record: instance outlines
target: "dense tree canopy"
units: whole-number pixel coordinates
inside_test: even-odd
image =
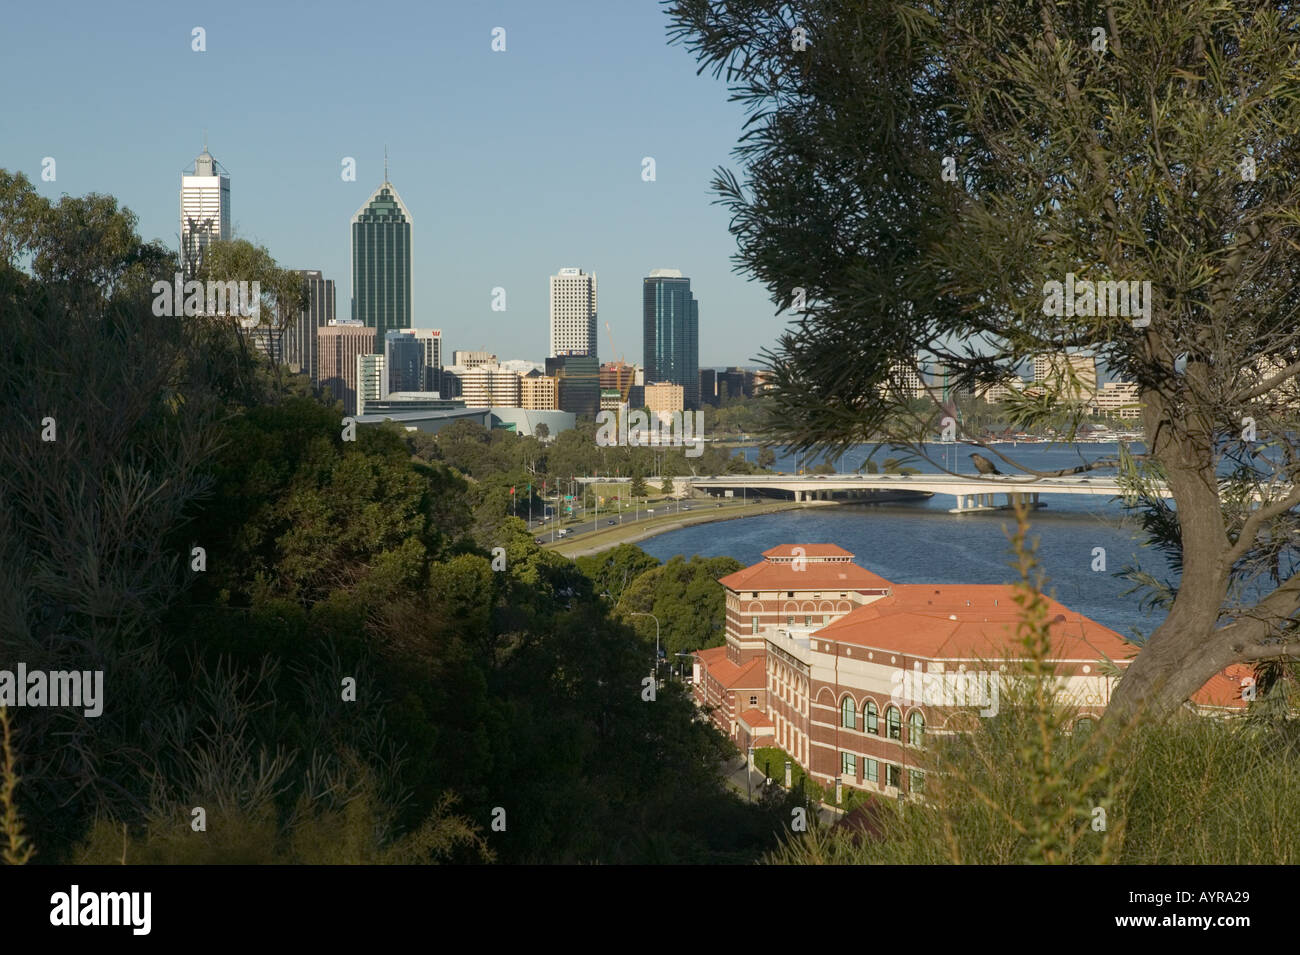
[[[315,396],[300,377],[280,375],[225,322],[153,316],[151,285],[174,275],[175,259],[134,235],[134,218],[107,196],[47,203],[21,178],[0,171],[0,313],[5,316],[6,347],[0,350],[0,469],[0,667],[104,671],[103,714],[58,707],[11,709],[19,777],[16,806],[40,861],[141,862],[753,861],[773,840],[780,815],[745,804],[724,787],[719,771],[731,745],[704,721],[676,682],[644,700],[645,643],[571,561],[538,547],[500,495],[527,484],[544,455],[585,455],[583,440],[562,435],[548,444],[469,429],[430,440],[392,427],[363,427],[344,441],[341,409]],[[189,829],[194,806],[207,810],[207,832]],[[507,811],[504,832],[488,827],[496,808]]]

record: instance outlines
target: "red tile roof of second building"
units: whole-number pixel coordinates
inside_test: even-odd
[[[1016,589],[1008,585],[896,585],[894,593],[856,609],[815,633],[840,643],[850,643],[919,657],[991,661],[1021,655],[1018,631],[1020,609],[1012,599]],[[1056,660],[1097,660],[1106,657],[1119,663],[1131,657],[1136,648],[1117,633],[1049,598],[1049,615]]]
[[[757,709],[747,709],[740,714],[739,719],[752,729],[763,727],[774,727],[774,722],[761,711]]]

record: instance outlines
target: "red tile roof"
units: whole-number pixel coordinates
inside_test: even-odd
[[[851,562],[830,562],[810,561],[797,571],[792,564],[764,561],[721,578],[719,582],[725,587],[736,592],[751,591],[887,591],[893,586],[889,581]]]
[[[708,675],[719,682],[725,690],[740,689],[760,689],[766,686],[765,661],[763,656],[754,657],[742,665],[737,665],[725,657],[725,648],[715,648],[722,651],[721,657],[709,658],[705,663]],[[704,656],[702,652],[696,656]]]
[[[758,709],[747,709],[740,714],[739,719],[748,728],[752,730],[762,728],[774,728],[774,722]]]
[[[1021,655],[1018,630],[1019,608],[1012,599],[1017,590],[1009,585],[897,585],[891,595],[858,608],[814,633],[816,637],[917,657],[992,661]],[[1049,598],[1054,659],[1095,661],[1105,657],[1118,662],[1129,659],[1137,648],[1115,632]]]
[[[851,560],[854,556],[852,553],[834,544],[786,544],[777,546],[763,552],[763,557],[769,559],[778,558],[787,558],[791,559],[801,556],[810,560],[821,558],[847,558]],[[801,548],[802,554],[795,554],[795,547]]]
[[[1243,678],[1254,678],[1254,668],[1244,664],[1232,664],[1211,677],[1209,681],[1191,696],[1190,701],[1196,705],[1244,711],[1248,706],[1248,701],[1242,699]]]

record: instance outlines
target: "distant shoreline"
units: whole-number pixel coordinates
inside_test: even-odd
[[[623,543],[634,543],[672,531],[693,525],[735,520],[790,510],[834,506],[850,502],[828,501],[808,501],[800,502],[786,501],[718,511],[713,508],[676,515],[615,527],[546,548],[571,558],[594,555]],[[702,502],[692,502],[692,507],[701,507]]]

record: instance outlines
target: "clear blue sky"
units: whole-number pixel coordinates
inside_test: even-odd
[[[709,187],[714,167],[728,165],[745,116],[720,82],[697,71],[686,49],[666,44],[667,17],[657,0],[417,0],[375,3],[232,0],[212,7],[148,0],[53,2],[6,4],[0,46],[6,115],[0,128],[0,166],[25,172],[44,195],[111,193],[138,215],[141,235],[177,247],[179,177],[200,151],[205,127],[211,152],[230,172],[235,235],[266,245],[283,267],[320,269],[336,281],[339,316],[348,318],[350,306],[350,217],[383,179],[383,148],[388,144],[391,180],[414,215],[414,323],[443,329],[447,349],[488,347],[504,358],[544,359],[548,345],[548,276],[567,265],[599,276],[601,358],[611,358],[603,323],[609,321],[617,350],[641,362],[641,278],[654,268],[681,268],[700,302],[700,365],[746,364],[785,327],[762,287],[731,271],[735,245]],[[341,161],[348,155],[357,160],[357,182],[341,181]],[[507,312],[490,311],[492,287],[507,289]],[[491,29],[505,27],[507,52],[491,52]],[[656,159],[657,182],[641,181],[642,156]],[[57,181],[39,179],[44,156],[57,159]],[[205,27],[207,52],[191,51],[191,29]]]

